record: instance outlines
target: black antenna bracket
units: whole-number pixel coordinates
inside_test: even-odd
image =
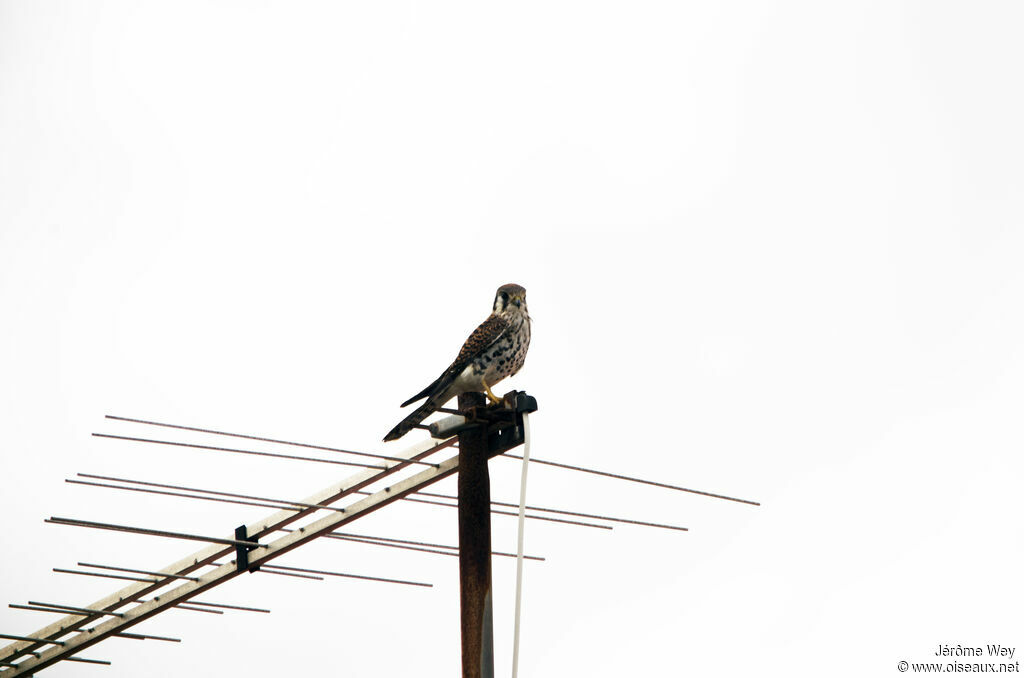
[[[246,571],[255,572],[261,568],[257,565],[250,568],[249,563],[249,552],[257,548],[256,539],[249,539],[246,525],[241,525],[235,529],[235,539],[241,541],[251,541],[254,545],[240,544],[235,544],[236,556],[236,566],[239,573]]]

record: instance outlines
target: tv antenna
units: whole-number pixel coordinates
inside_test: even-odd
[[[163,539],[206,543],[203,548],[161,568],[136,568],[117,563],[77,562],[77,569],[53,567],[55,572],[131,582],[88,606],[37,600],[9,604],[11,608],[57,614],[61,618],[29,634],[0,633],[0,639],[13,641],[0,649],[0,678],[30,676],[63,661],[107,665],[111,662],[78,654],[110,638],[181,643],[179,638],[133,632],[132,628],[172,608],[219,615],[231,612],[270,613],[267,609],[213,602],[202,599],[209,591],[249,572],[319,580],[341,577],[414,587],[431,587],[431,583],[326,569],[303,568],[279,564],[277,559],[322,537],[459,558],[463,678],[489,678],[494,675],[491,597],[491,557],[520,557],[517,579],[521,578],[521,560],[543,561],[541,556],[522,554],[522,520],[609,531],[617,524],[684,532],[687,527],[631,518],[525,504],[525,463],[523,493],[519,504],[491,500],[488,462],[495,457],[524,458],[509,451],[528,442],[529,414],[538,409],[534,397],[513,390],[498,405],[486,405],[481,393],[460,395],[458,410],[440,409],[448,417],[418,428],[430,430],[432,436],[392,456],[368,452],[112,415],[106,417],[113,422],[275,445],[276,452],[253,450],[231,444],[202,444],[151,436],[93,433],[100,438],[224,454],[265,456],[305,463],[361,468],[357,473],[299,500],[82,472],[65,482],[88,487],[276,509],[265,518],[236,527],[231,533],[202,534],[53,515],[44,521],[53,525],[141,534]],[[457,508],[460,538],[457,546],[349,531],[351,523],[399,501]],[[756,506],[759,502],[550,460],[531,458],[529,463]],[[520,554],[492,551],[490,517],[494,513],[520,516]],[[458,473],[458,496],[428,491],[430,485]],[[328,451],[345,458],[316,456]],[[302,455],[282,451],[302,447]]]

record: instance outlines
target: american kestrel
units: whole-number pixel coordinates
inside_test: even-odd
[[[400,406],[404,407],[425,397],[427,401],[404,419],[384,437],[384,441],[397,440],[452,398],[465,392],[484,392],[493,403],[500,401],[490,388],[506,377],[516,374],[523,366],[530,341],[530,318],[527,311],[524,288],[516,284],[507,284],[497,288],[492,313],[467,339],[453,363],[431,384]]]

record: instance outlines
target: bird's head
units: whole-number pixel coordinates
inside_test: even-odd
[[[527,291],[523,287],[517,284],[510,283],[500,286],[497,291],[494,302],[493,309],[493,314],[500,314],[508,310],[517,310],[525,314],[527,310],[525,296]]]

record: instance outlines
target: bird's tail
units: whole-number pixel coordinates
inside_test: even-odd
[[[383,441],[389,441],[397,439],[403,436],[420,423],[437,409],[439,404],[429,397],[426,402],[411,413],[400,422],[384,437]]]

